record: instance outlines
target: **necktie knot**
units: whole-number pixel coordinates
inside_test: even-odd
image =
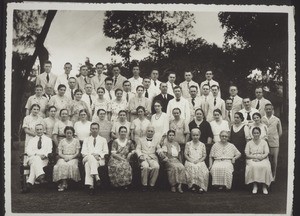
[[[93,144],[95,148],[96,142],[96,137],[94,137],[94,139]]]
[[[195,106],[195,98],[192,98],[192,105]]]

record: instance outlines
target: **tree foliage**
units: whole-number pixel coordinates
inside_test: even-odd
[[[124,60],[124,61],[127,66],[130,61],[131,53],[130,55],[131,50],[136,50],[138,51],[145,48],[149,49],[152,57],[156,59],[160,59],[168,54],[170,47],[174,41],[185,41],[193,35],[192,32],[193,24],[195,21],[194,16],[191,12],[177,11],[172,12],[162,11],[107,11],[105,14],[105,18],[103,30],[105,35],[116,40],[116,44],[107,48],[113,55],[120,55]]]

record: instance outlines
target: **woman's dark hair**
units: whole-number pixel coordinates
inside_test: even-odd
[[[121,133],[119,132],[123,129],[125,129],[127,133],[128,129],[124,126],[120,126],[118,132]]]
[[[57,108],[56,107],[52,105],[52,107],[51,105],[48,109],[49,112],[53,107],[57,112]]]
[[[255,130],[259,131],[260,135],[261,133],[261,129],[258,127],[254,127],[252,130],[252,135],[254,131]]]
[[[80,93],[84,94],[83,93],[81,89],[77,89],[74,91],[74,95],[76,95],[76,93],[80,92]]]
[[[122,92],[123,94],[123,90],[119,88],[115,90],[115,96],[118,92]]]
[[[261,114],[257,112],[253,114],[252,117],[253,118],[255,117],[253,116],[258,116],[261,120]]]
[[[172,112],[173,114],[174,110],[178,110],[181,115],[181,111],[180,108],[177,107],[173,109]]]
[[[221,110],[217,108],[217,109],[214,110],[213,113],[217,112],[221,115],[222,115],[222,111]]]
[[[146,112],[145,107],[141,106],[139,106],[136,108],[136,112],[139,112],[137,111],[141,109],[145,112]]]
[[[71,130],[74,136],[75,132],[75,129],[71,126],[66,126],[64,130],[64,134],[66,134],[66,131]]]
[[[235,115],[238,115],[242,122],[243,122],[245,118],[244,117],[242,113],[240,112],[236,112]]]
[[[105,94],[105,88],[101,87],[98,87],[97,89],[97,93],[99,89],[103,90]]]
[[[104,111],[106,114],[106,110],[102,109],[98,109],[97,112],[97,116],[99,116],[100,111]]]
[[[125,113],[127,116],[127,111],[125,110],[121,110],[118,112],[118,116],[120,113]]]
[[[38,107],[40,111],[40,105],[38,104],[33,104],[30,108],[30,110],[31,112],[34,107]]]
[[[61,88],[65,88],[66,90],[66,85],[62,84],[61,84],[59,85],[58,85],[57,89],[60,90]]]
[[[138,88],[142,88],[144,91],[145,87],[141,85],[140,85],[136,87],[136,90],[138,90]]]
[[[174,133],[172,134],[176,135],[176,132],[173,130],[169,130],[167,133],[167,137],[170,133]]]
[[[154,105],[156,104],[154,103],[159,103],[162,107],[162,102],[159,100],[155,100],[153,104]]]
[[[69,113],[67,109],[61,109],[59,115],[60,117],[61,115],[64,110],[68,112],[66,113]]]
[[[79,115],[84,112],[87,114],[88,113],[86,109],[82,109],[79,111]]]

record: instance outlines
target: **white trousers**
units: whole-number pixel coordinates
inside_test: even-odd
[[[85,185],[89,185],[93,186],[93,175],[98,175],[98,167],[100,166],[104,166],[105,162],[104,163],[104,159],[100,159],[98,162],[93,155],[88,155],[83,158],[83,162],[85,166]]]
[[[27,183],[31,183],[33,185],[35,181],[36,178],[43,174],[45,174],[43,168],[44,167],[48,164],[48,159],[46,159],[42,160],[40,156],[32,156],[28,159],[28,163],[30,166],[30,171],[29,176],[27,180]]]

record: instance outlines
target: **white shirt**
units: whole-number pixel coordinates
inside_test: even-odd
[[[155,86],[154,80],[151,79],[151,81],[150,88],[154,90],[155,93],[156,91],[157,95],[160,93],[160,88],[161,80],[160,82],[157,78],[156,82],[155,80],[156,84]]]
[[[87,121],[84,123],[80,122],[82,121],[77,121],[74,125],[75,133],[77,136],[79,140],[83,140],[89,136],[90,134],[90,126],[92,122],[88,121]]]
[[[130,99],[135,97],[136,94],[132,92],[127,92],[123,91],[123,93],[122,100],[126,100],[126,103],[127,101],[129,104]],[[127,100],[126,97],[127,99],[127,93],[128,95],[128,101]]]
[[[197,96],[200,96],[200,88],[198,84],[199,83],[197,83],[192,80],[189,82],[185,81],[181,83],[180,83],[179,87],[180,86],[182,90],[182,96],[187,99],[188,98],[190,98],[191,97],[189,91],[189,87],[191,86],[195,86],[199,89],[198,90]]]
[[[148,99],[150,100],[151,104],[152,104],[154,97],[157,96],[157,92],[153,89],[150,88],[148,89],[145,88],[143,96],[147,95],[146,94],[146,89],[148,93]]]
[[[247,124],[253,122],[252,115],[255,113],[259,113],[259,111],[257,109],[253,108],[250,109],[250,111],[246,111],[245,107],[244,109],[243,109],[238,112],[241,112],[243,114],[244,118],[244,119],[243,123]],[[251,120],[249,120],[251,121],[247,120],[248,112],[250,115]]]
[[[67,74],[64,73],[64,74],[59,75],[56,80],[56,82],[54,88],[55,93],[57,94],[58,89],[57,91],[57,89],[60,84],[64,84],[66,86],[66,90],[69,89],[68,80]],[[70,73],[69,76],[70,77],[71,77]]]
[[[116,99],[115,95],[115,91],[113,90],[112,90],[109,92],[106,88],[105,91],[105,92],[103,96],[106,100],[111,101],[115,100]],[[111,94],[111,99],[110,97]],[[110,96],[109,94],[110,93]]]
[[[216,81],[212,79],[209,81],[209,85],[210,87],[214,85],[220,86],[218,85],[220,84]],[[200,85],[200,90],[201,96],[203,94],[202,89],[202,88],[204,84],[208,84],[208,80],[203,81]],[[220,88],[218,95],[218,97],[221,97],[221,90]],[[211,97],[212,95],[212,93],[210,92]]]
[[[36,136],[29,140],[26,150],[27,155],[30,157],[30,156],[34,156],[36,154],[41,154],[47,156],[48,156],[48,154],[52,152],[53,145],[52,144],[52,140],[48,137],[46,135],[42,135],[41,137],[41,141],[42,145],[41,144],[41,149],[38,149],[38,142],[40,138],[39,136]]]
[[[167,109],[167,114],[170,120],[174,119],[174,118],[172,114],[172,110],[175,108],[179,108],[181,111],[181,118],[183,118],[187,124],[190,122],[190,108],[188,100],[182,97],[181,96],[180,101],[176,101],[176,98],[171,99],[168,104]]]
[[[94,137],[92,136],[87,137],[84,141],[83,143],[81,152],[83,156],[84,157],[88,155],[97,154],[103,159],[104,157],[104,155],[108,154],[108,148],[106,139],[98,135],[96,138],[96,143],[94,147]]]
[[[173,90],[174,87],[177,86],[174,82],[173,84],[173,88],[172,85],[168,80],[167,84],[168,90],[167,88],[167,93],[175,97]]]
[[[142,85],[143,79],[144,78],[139,77],[136,79],[133,77],[129,78],[128,81],[130,81],[131,85],[131,91],[134,93],[136,93],[136,90],[137,86]]]
[[[98,98],[94,95],[92,94],[90,95],[91,97],[92,103],[91,105],[90,100],[89,94],[88,96],[85,92],[82,96],[81,100],[83,101],[88,105],[90,113],[92,113],[92,109],[90,108],[92,108],[92,104],[95,103],[95,102],[97,99]]]

